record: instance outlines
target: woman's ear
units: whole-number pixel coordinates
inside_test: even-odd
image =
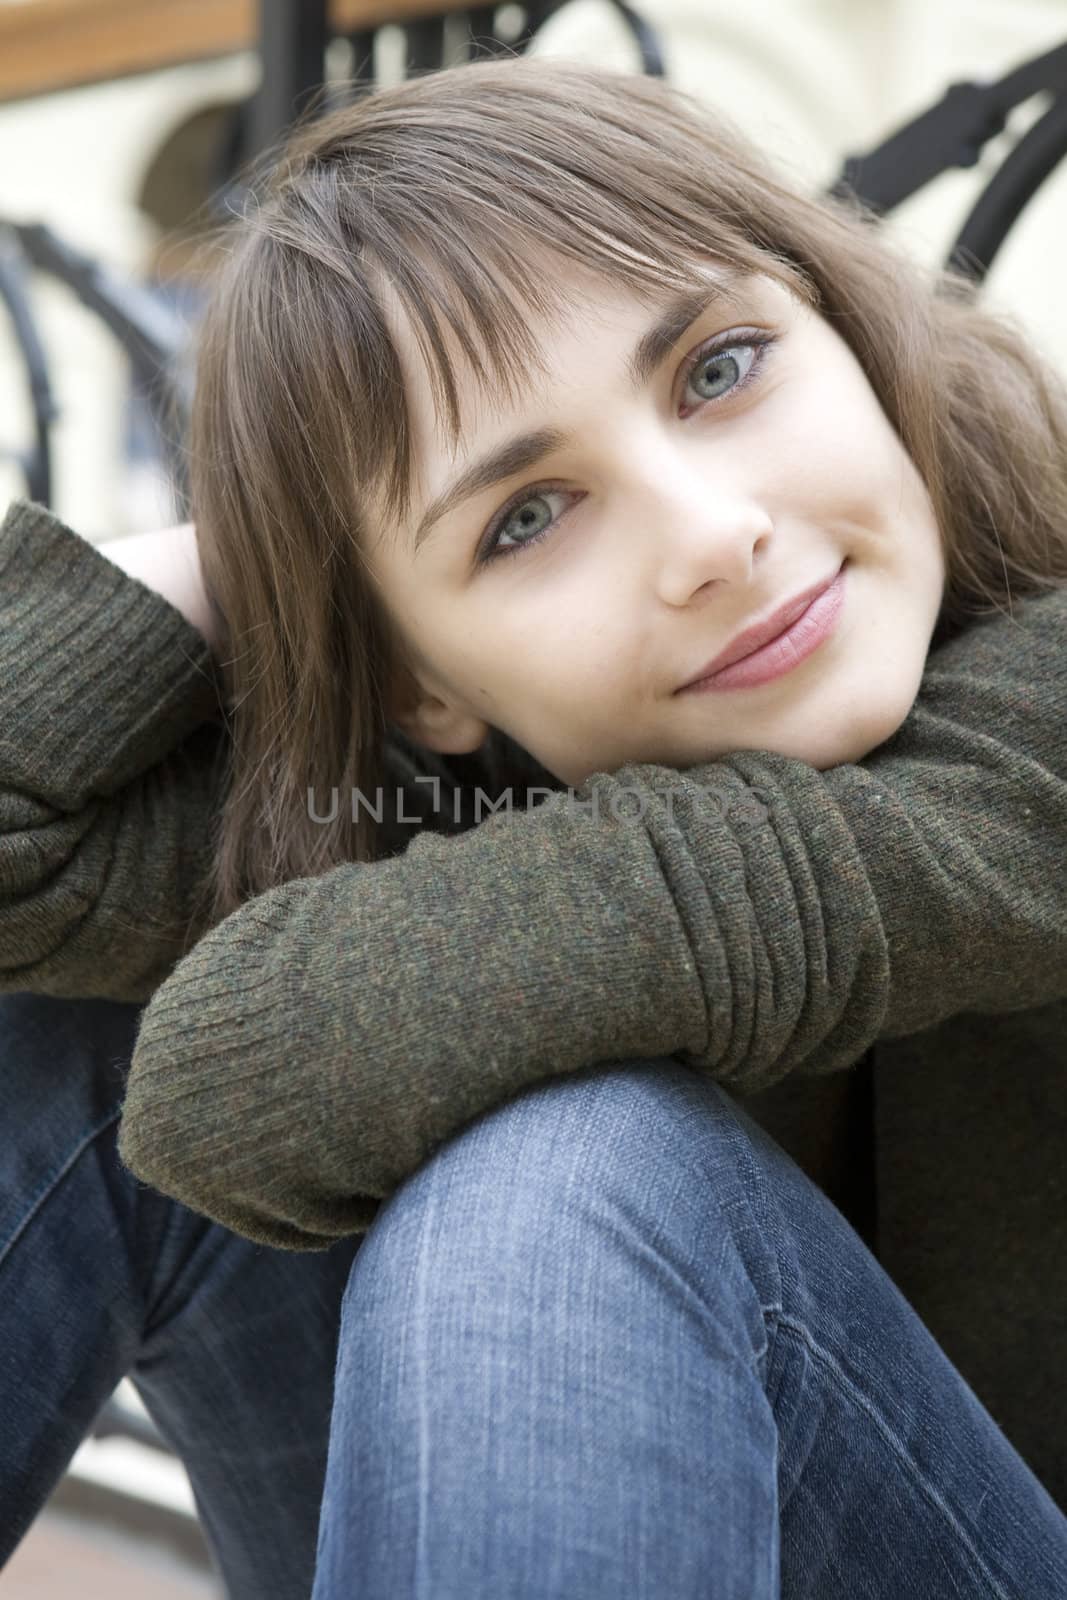
[[[416,743],[439,754],[461,754],[473,752],[482,746],[491,730],[488,723],[421,685],[406,668],[401,670],[387,698],[387,714],[390,720]]]
[[[480,749],[490,732],[489,724],[468,714],[452,710],[439,700],[429,699],[413,712],[402,713],[392,719],[414,742],[439,754],[454,755],[469,753]]]

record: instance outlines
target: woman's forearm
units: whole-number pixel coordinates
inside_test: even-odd
[[[745,1096],[786,1077],[849,1070],[877,1039],[906,1037],[962,1012],[998,1014],[1050,1004],[1067,996],[1063,866],[1067,833],[1067,670],[1063,657],[1067,591],[1017,603],[1015,616],[978,620],[928,661],[921,693],[898,734],[862,762],[822,770],[771,751],[742,751],[681,771],[645,763],[593,775],[575,797],[560,792],[522,815],[495,814],[457,839],[421,829],[401,855],[286,882],[249,901],[202,938],[153,995],[140,1024],[120,1133],[119,1156],[141,1180],[239,1233],[279,1248],[307,1249],[368,1226],[376,1208],[446,1137],[535,1082],[598,1062],[674,1056]]]
[[[194,524],[187,523],[160,530],[97,543],[96,547],[106,558],[170,602],[205,639],[214,653],[218,654],[221,643],[221,627],[210,604],[203,583]]]

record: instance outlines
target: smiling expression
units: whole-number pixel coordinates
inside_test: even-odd
[[[417,471],[410,514],[401,527],[377,524],[364,554],[404,648],[410,677],[390,690],[390,714],[416,742],[446,754],[475,750],[493,726],[504,730],[566,785],[640,761],[685,768],[740,749],[779,752],[820,768],[857,760],[895,733],[915,700],[946,583],[941,538],[926,488],[851,350],[831,325],[769,277],[750,277],[723,298],[709,265],[707,297],[681,308],[666,293],[658,303],[557,264],[572,289],[566,321],[534,327],[542,360],[514,408],[483,392],[454,346],[463,436],[453,452],[435,418],[427,375],[397,300],[387,292],[387,312],[403,365]],[[779,647],[776,674],[703,692],[678,690],[748,627],[806,589],[832,580],[844,565],[834,617],[818,636],[809,618]],[[668,308],[674,320],[653,339],[649,332]]]

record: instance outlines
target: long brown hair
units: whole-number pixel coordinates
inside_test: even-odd
[[[197,342],[197,376],[190,440],[191,503],[206,584],[228,630],[223,668],[231,749],[212,880],[213,922],[272,885],[381,855],[387,834],[367,808],[342,806],[329,824],[310,815],[309,796],[388,793],[386,686],[403,658],[360,552],[372,499],[399,518],[409,510],[411,438],[401,367],[374,282],[383,274],[403,304],[431,377],[437,414],[457,438],[456,378],[441,331],[443,318],[487,393],[513,393],[539,355],[525,316],[549,319],[562,303],[553,275],[529,271],[531,246],[587,268],[609,284],[652,295],[705,280],[709,265],[770,275],[827,318],[851,348],[926,485],[943,538],[948,576],[938,635],[1067,580],[1067,394],[1012,322],[977,305],[973,286],[910,262],[860,206],[801,195],[769,167],[751,143],[710,109],[662,80],[535,58],[503,57],[428,73],[386,90],[360,89],[352,103],[302,124],[250,189],[253,199],[231,229]]]

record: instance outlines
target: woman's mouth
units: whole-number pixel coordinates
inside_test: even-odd
[[[712,692],[755,687],[783,676],[815,652],[833,632],[844,606],[847,561],[842,564],[835,579],[786,630],[751,653],[717,672],[686,685],[679,693]]]

